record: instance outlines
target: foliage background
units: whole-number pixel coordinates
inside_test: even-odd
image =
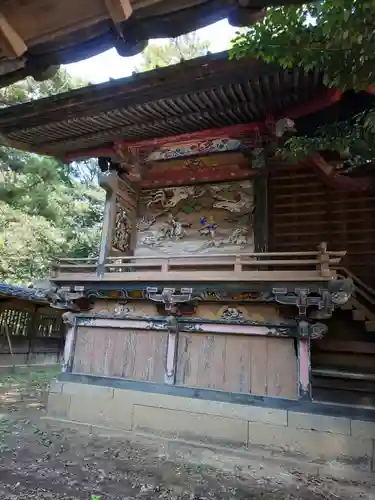
[[[340,89],[343,91],[352,90],[356,91],[367,90],[375,85],[375,0],[322,0],[317,2],[300,5],[287,5],[267,9],[264,19],[238,34],[233,41],[231,56],[237,58],[252,56],[263,60],[268,63],[273,62],[287,69],[297,65],[306,71],[317,70],[323,74],[323,81],[326,86]],[[317,151],[332,150],[349,157],[353,167],[361,167],[373,162],[375,154],[375,108],[369,108],[365,113],[361,113],[348,121],[335,123],[319,128],[312,137],[294,137],[285,144],[283,154],[295,160]]]
[[[49,262],[55,256],[61,254],[78,257],[96,254],[100,235],[104,196],[96,181],[97,162],[92,161],[81,164],[66,165],[56,159],[28,153],[4,146],[0,146],[0,281],[22,284],[47,277]],[[45,82],[37,83],[31,78],[0,90],[0,106],[5,107],[52,95],[85,85],[87,83],[73,78],[64,69],[60,69],[54,78]]]

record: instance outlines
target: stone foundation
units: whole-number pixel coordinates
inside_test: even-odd
[[[279,409],[228,403],[139,391],[68,382],[56,382],[51,389],[48,402],[48,417],[89,425],[96,429],[102,428],[106,432],[110,431],[154,436],[193,443],[234,449],[264,458],[278,458],[283,461],[294,461],[297,465],[315,466],[335,476],[335,470],[344,477],[353,473],[366,473],[375,472],[374,459],[375,422]]]

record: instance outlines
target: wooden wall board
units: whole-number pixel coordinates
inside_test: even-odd
[[[327,242],[329,249],[338,250],[347,250],[347,255],[341,264],[358,276],[370,286],[375,287],[375,193],[346,193],[328,186],[309,167],[301,166],[292,170],[286,166],[279,166],[273,165],[269,172],[268,193],[269,240],[269,251],[306,251],[314,249],[322,241]]]
[[[79,327],[77,333],[73,367],[73,373],[81,373],[112,377],[119,377],[134,380],[163,383],[164,379],[167,338],[167,332],[144,330],[133,331],[129,330],[109,328]]]
[[[179,337],[178,347],[176,385],[205,388],[269,396],[282,397],[294,399],[297,397],[297,362],[293,339],[261,338],[224,335],[210,335],[183,333]]]

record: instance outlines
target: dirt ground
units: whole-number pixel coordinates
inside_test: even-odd
[[[314,500],[334,500],[338,498],[372,498],[371,489],[351,483],[342,484],[324,481],[295,472],[289,472],[288,487],[281,481],[266,476],[253,478],[247,474],[245,478],[240,472],[230,473],[200,465],[194,465],[176,460],[167,452],[161,453],[160,448],[150,444],[129,442],[123,439],[118,439],[92,436],[81,431],[50,426],[47,421],[40,418],[44,413],[48,383],[57,374],[51,371],[38,372],[0,376],[0,498],[9,500],[34,499],[83,499],[88,500],[137,499],[154,500],[158,499],[179,500],[295,500],[299,499]]]

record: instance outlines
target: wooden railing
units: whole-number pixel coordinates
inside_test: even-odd
[[[336,270],[338,275],[344,279],[351,279],[353,283],[354,287],[354,295],[358,300],[361,303],[365,305],[375,314],[375,290],[369,286],[365,283],[358,277],[346,268],[342,267],[338,267]]]
[[[330,251],[322,244],[317,252],[281,252],[234,254],[218,254],[189,256],[149,257],[136,256],[116,257],[109,257],[101,269],[102,279],[113,281],[171,281],[175,280],[194,281],[278,281],[315,281],[330,280],[336,276],[336,272],[331,266],[337,266],[345,255],[345,251]],[[51,267],[51,279],[58,281],[90,281],[98,279],[98,258],[77,259],[61,258],[54,261]]]

